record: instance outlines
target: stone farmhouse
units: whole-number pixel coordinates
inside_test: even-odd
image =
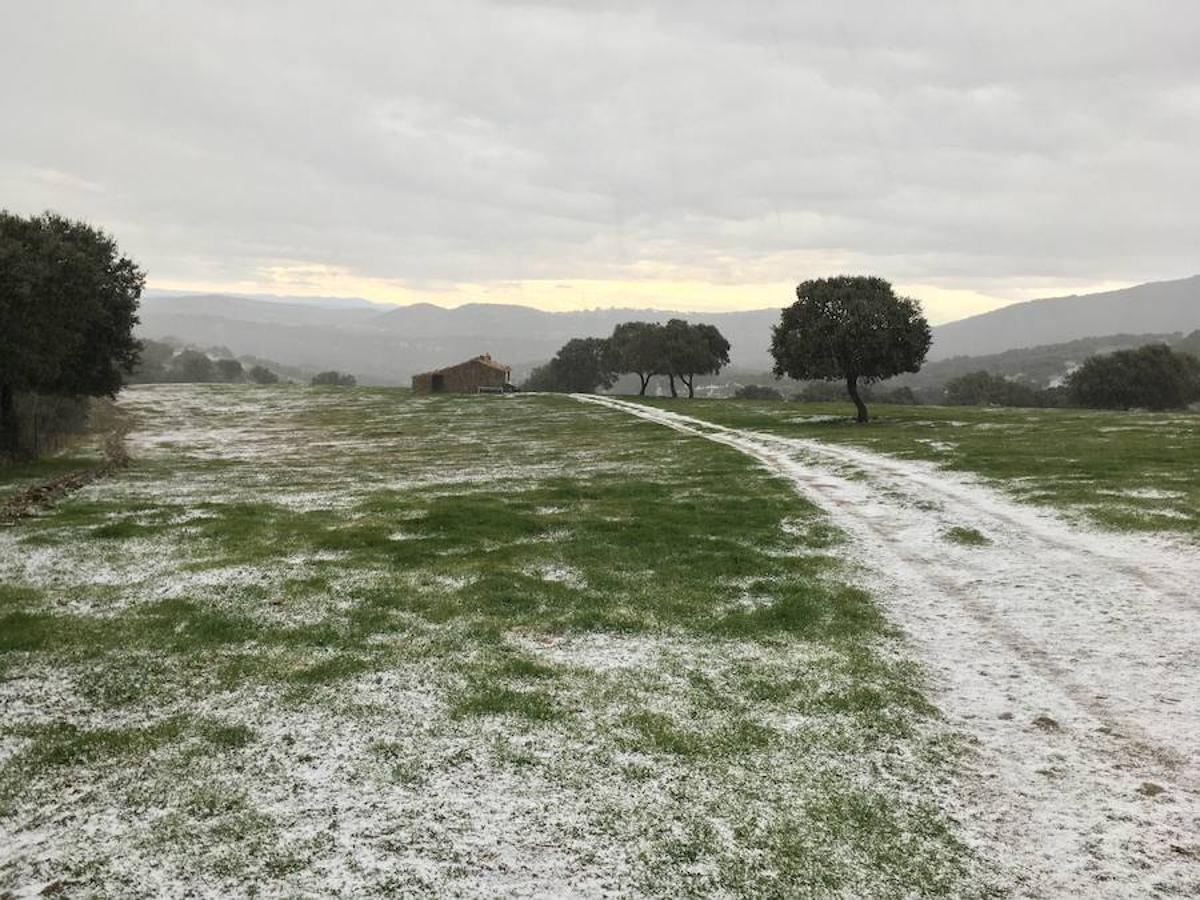
[[[416,393],[499,393],[511,389],[511,368],[492,359],[489,354],[483,354],[459,364],[415,375],[412,379],[412,390]]]

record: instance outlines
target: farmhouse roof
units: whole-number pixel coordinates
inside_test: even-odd
[[[432,370],[424,374],[437,374],[446,372],[446,371],[475,363],[481,364],[487,367],[498,371],[505,372],[509,371],[510,367],[492,359],[491,355],[486,353],[460,363]]]

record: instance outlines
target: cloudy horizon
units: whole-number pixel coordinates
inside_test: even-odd
[[[798,280],[843,272],[877,273],[924,302],[932,322],[949,321],[1015,301],[1194,275],[1200,236],[1200,61],[1200,9],[1189,3],[901,4],[536,3],[454,0],[427,4],[285,4],[21,3],[10,8],[0,44],[0,108],[11,128],[0,146],[0,206],[25,214],[50,209],[102,225],[146,268],[155,289],[359,297],[378,302],[508,302],[553,309],[651,307],[704,312],[783,305]]]

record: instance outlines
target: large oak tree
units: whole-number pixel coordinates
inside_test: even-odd
[[[780,323],[773,329],[771,349],[776,377],[786,376],[799,380],[843,380],[856,407],[858,422],[868,422],[868,411],[858,391],[859,382],[871,382],[920,369],[931,344],[931,331],[917,301],[896,295],[890,283],[880,277],[838,276],[805,281],[796,288],[797,301],[782,311]]]
[[[120,389],[124,376],[136,366],[140,344],[133,337],[137,306],[144,284],[144,274],[135,263],[120,254],[114,239],[97,228],[50,213],[24,218],[0,210],[0,454],[15,454],[20,448],[15,396],[19,390],[70,396],[112,396]]]

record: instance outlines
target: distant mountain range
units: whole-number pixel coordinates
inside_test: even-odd
[[[648,309],[610,309],[553,313],[516,305],[470,304],[451,309],[424,303],[398,307],[329,298],[251,298],[220,294],[190,295],[152,291],[142,300],[140,334],[150,338],[171,338],[197,346],[225,346],[234,354],[264,357],[308,371],[338,369],[354,373],[363,383],[405,384],[412,374],[487,352],[513,366],[516,378],[550,357],[571,337],[607,336],[618,322],[634,320],[661,321],[674,317],[714,323],[732,343],[732,366],[745,371],[768,371],[772,365],[768,352],[771,327],[780,317],[776,308],[726,313],[678,313]],[[1028,301],[935,328],[931,361],[986,354],[1098,336],[1185,333],[1200,328],[1200,276],[1095,294]]]
[[[1027,301],[940,326],[934,330],[935,342],[930,360],[968,355],[973,356],[1106,335],[1187,332],[1200,328],[1200,275],[1183,279],[1149,283],[1119,290]]]
[[[634,320],[664,321],[673,316],[714,323],[732,343],[734,363],[746,368],[769,368],[767,349],[771,324],[778,320],[778,309],[710,314],[685,314],[643,309],[614,309],[553,313],[516,305],[469,304],[450,309],[424,303],[398,307],[306,305],[222,295],[152,296],[142,300],[140,334],[155,339],[169,338],[201,346],[225,346],[236,355],[253,354],[310,370],[338,369],[355,373],[363,383],[406,383],[411,375],[487,352],[513,366],[515,378],[548,359],[572,337],[607,336],[619,322]]]

